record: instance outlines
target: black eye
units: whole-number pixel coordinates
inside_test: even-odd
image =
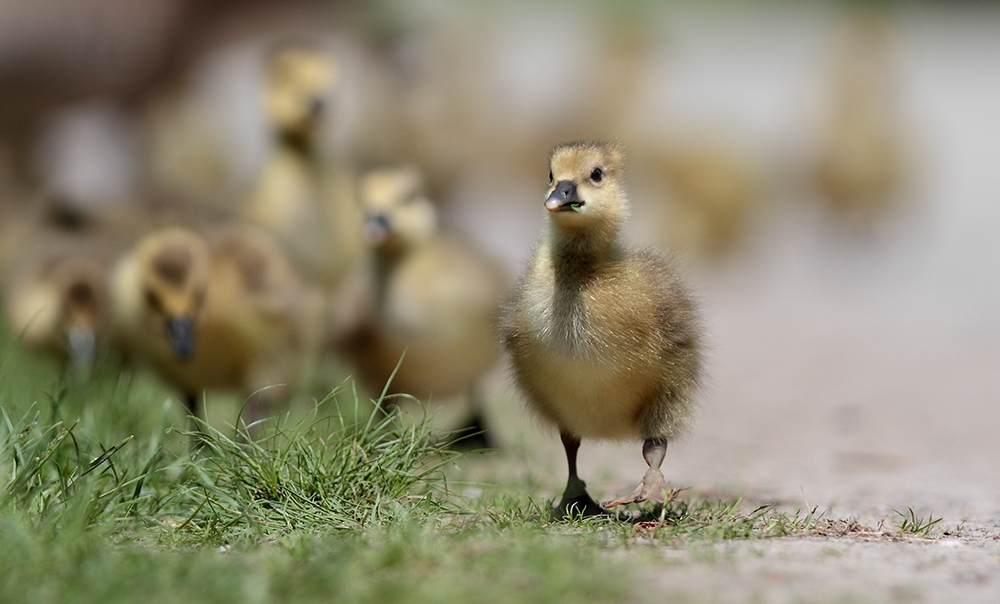
[[[550,170],[548,175],[548,179],[549,185],[553,184],[554,178],[552,171]]]
[[[590,178],[593,182],[597,183],[602,181],[603,177],[603,170],[599,167],[595,167],[590,174]]]

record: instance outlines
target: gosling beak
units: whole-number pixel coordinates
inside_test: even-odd
[[[376,246],[384,242],[388,237],[390,233],[390,226],[388,218],[383,214],[380,214],[368,217],[365,223],[364,230],[366,239],[371,245]]]
[[[167,338],[174,353],[178,360],[184,361],[189,360],[193,357],[194,351],[194,325],[192,320],[187,317],[177,317],[167,322]]]
[[[320,118],[323,114],[325,110],[325,103],[324,99],[320,98],[314,98],[311,102],[309,106],[309,111],[311,119],[316,119]]]
[[[550,212],[571,211],[579,212],[585,202],[578,197],[577,192],[576,183],[572,181],[564,181],[557,182],[555,189],[545,202],[545,206]]]
[[[94,329],[89,325],[76,323],[70,326],[67,333],[69,357],[71,365],[83,374],[88,374],[94,362],[96,349],[96,335]]]

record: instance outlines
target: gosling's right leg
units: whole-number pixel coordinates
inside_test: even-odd
[[[465,425],[453,431],[450,437],[449,448],[459,451],[474,451],[498,448],[496,442],[487,428],[487,424],[483,410],[484,405],[481,390],[474,385],[469,391],[467,396],[470,413]]]
[[[577,454],[580,444],[580,438],[561,431],[560,436],[566,452],[569,475],[567,485],[559,503],[553,511],[553,517],[564,519],[579,515],[588,516],[609,515],[608,511],[601,507],[587,492],[585,483],[579,477],[577,473]]]

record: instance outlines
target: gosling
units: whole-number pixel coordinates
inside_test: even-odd
[[[100,339],[105,335],[106,303],[106,271],[100,262],[85,255],[57,256],[33,260],[14,280],[7,297],[7,319],[13,333],[18,334],[29,348],[59,356],[74,374],[86,378],[94,365]]]
[[[173,227],[148,234],[116,267],[112,280],[112,295],[115,318],[127,355],[150,365],[183,393],[191,416],[200,417],[200,398],[203,390],[224,389],[249,394],[261,387],[286,380],[295,365],[292,352],[306,338],[303,317],[308,306],[302,286],[278,246],[261,233],[252,230],[232,228],[218,233],[211,241],[188,229]],[[255,397],[248,410],[248,424],[257,418],[265,402]]]
[[[330,98],[338,87],[338,69],[334,58],[318,48],[293,44],[280,47],[272,53],[267,64],[263,99],[267,119],[273,131],[275,144],[242,211],[244,217],[268,230],[280,242],[303,275],[326,286],[335,286],[363,253],[357,205],[353,195],[354,175],[348,167],[324,157],[319,139],[329,111]]]
[[[461,241],[438,232],[436,208],[424,194],[422,173],[409,166],[374,170],[361,179],[359,195],[366,221],[365,234],[370,246],[370,258],[357,282],[353,305],[356,310],[341,341],[341,349],[352,363],[363,385],[379,392],[399,365],[391,384],[392,391],[410,394],[424,401],[466,394],[472,407],[472,417],[462,431],[466,436],[457,445],[478,447],[492,444],[482,436],[482,419],[475,390],[482,375],[495,364],[500,354],[495,335],[498,309],[509,280],[497,263]]]
[[[108,350],[113,339],[110,328],[107,290],[108,268],[113,260],[128,244],[127,225],[119,226],[103,217],[92,219],[67,213],[52,200],[42,198],[34,201],[34,206],[9,217],[11,221],[0,228],[0,238],[7,249],[7,259],[0,261],[0,284],[6,307],[6,319],[11,330],[28,348],[59,357],[76,377],[88,378],[98,357]]]
[[[551,153],[548,194],[544,204],[549,216],[549,224],[509,302],[504,307],[501,328],[503,343],[512,360],[513,376],[534,412],[558,428],[567,457],[569,476],[563,496],[553,513],[558,516],[607,514],[606,508],[649,500],[664,502],[665,481],[661,469],[668,441],[680,433],[690,419],[693,397],[700,381],[702,333],[694,300],[667,259],[653,252],[627,249],[622,240],[622,229],[628,213],[628,202],[624,188],[624,151],[617,143],[575,142],[555,147]],[[581,439],[643,439],[643,456],[649,467],[635,491],[601,506],[591,498],[577,472],[577,454]]]
[[[848,25],[846,44],[839,57],[832,83],[831,104],[819,145],[817,162],[814,173],[817,185],[832,209],[851,227],[863,232],[879,218],[886,215],[902,201],[901,193],[908,183],[911,159],[907,147],[907,126],[895,86],[898,72],[893,49],[893,31],[887,22],[871,12],[855,15]]]

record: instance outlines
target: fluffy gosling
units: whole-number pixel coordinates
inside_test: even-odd
[[[353,304],[355,311],[352,327],[341,340],[341,348],[354,365],[361,382],[374,391],[381,391],[405,351],[405,357],[391,385],[393,392],[408,393],[422,400],[467,394],[473,406],[476,402],[473,391],[480,377],[495,363],[499,355],[495,333],[498,307],[507,285],[506,274],[496,263],[462,242],[438,233],[436,208],[424,195],[422,175],[411,167],[376,169],[361,180],[360,199],[366,219],[364,232],[372,250]],[[482,423],[476,408],[469,428],[477,432]]]
[[[99,338],[105,336],[106,304],[106,271],[101,263],[86,256],[75,255],[39,258],[29,264],[12,283],[7,298],[7,316],[12,333],[20,335],[24,344],[33,349],[56,354],[66,361],[69,368],[86,377],[94,364]]]
[[[148,234],[116,267],[112,281],[113,310],[127,353],[149,363],[182,392],[192,415],[199,416],[199,400],[204,389],[232,389],[248,394],[261,387],[287,381],[294,368],[294,352],[306,337],[302,318],[307,305],[304,290],[279,247],[263,234],[246,229],[229,229],[218,234],[211,242],[193,231],[180,228],[168,228]],[[248,412],[250,422],[256,419],[263,401],[253,401]]]
[[[354,177],[349,169],[324,158],[318,140],[329,109],[330,99],[338,84],[338,70],[333,57],[317,48],[299,45],[289,45],[277,49],[271,56],[266,69],[264,100],[266,115],[275,135],[275,145],[243,210],[244,215],[273,234],[287,251],[298,267],[309,279],[332,287],[340,280],[362,253],[360,222],[353,193]]]
[[[649,251],[630,250],[623,244],[621,231],[629,209],[624,186],[624,151],[615,143],[576,142],[557,146],[551,151],[548,194],[544,204],[549,216],[548,226],[502,315],[502,341],[512,360],[513,375],[535,413],[558,428],[568,461],[569,479],[555,514],[563,516],[574,514],[596,515],[608,512],[591,498],[577,473],[576,458],[581,439],[643,439],[643,456],[649,468],[634,492],[604,504],[605,508],[647,500],[664,501],[665,480],[660,469],[669,439],[677,435],[688,421],[701,370],[701,330],[693,299],[666,258]]]
[[[900,194],[905,187],[910,166],[907,145],[907,127],[895,83],[898,76],[893,44],[894,32],[888,22],[874,13],[864,12],[854,16],[848,24],[844,43],[833,74],[829,110],[819,142],[819,154],[815,171],[816,183],[831,207],[851,226],[866,231],[868,225],[891,210],[902,200]]]

